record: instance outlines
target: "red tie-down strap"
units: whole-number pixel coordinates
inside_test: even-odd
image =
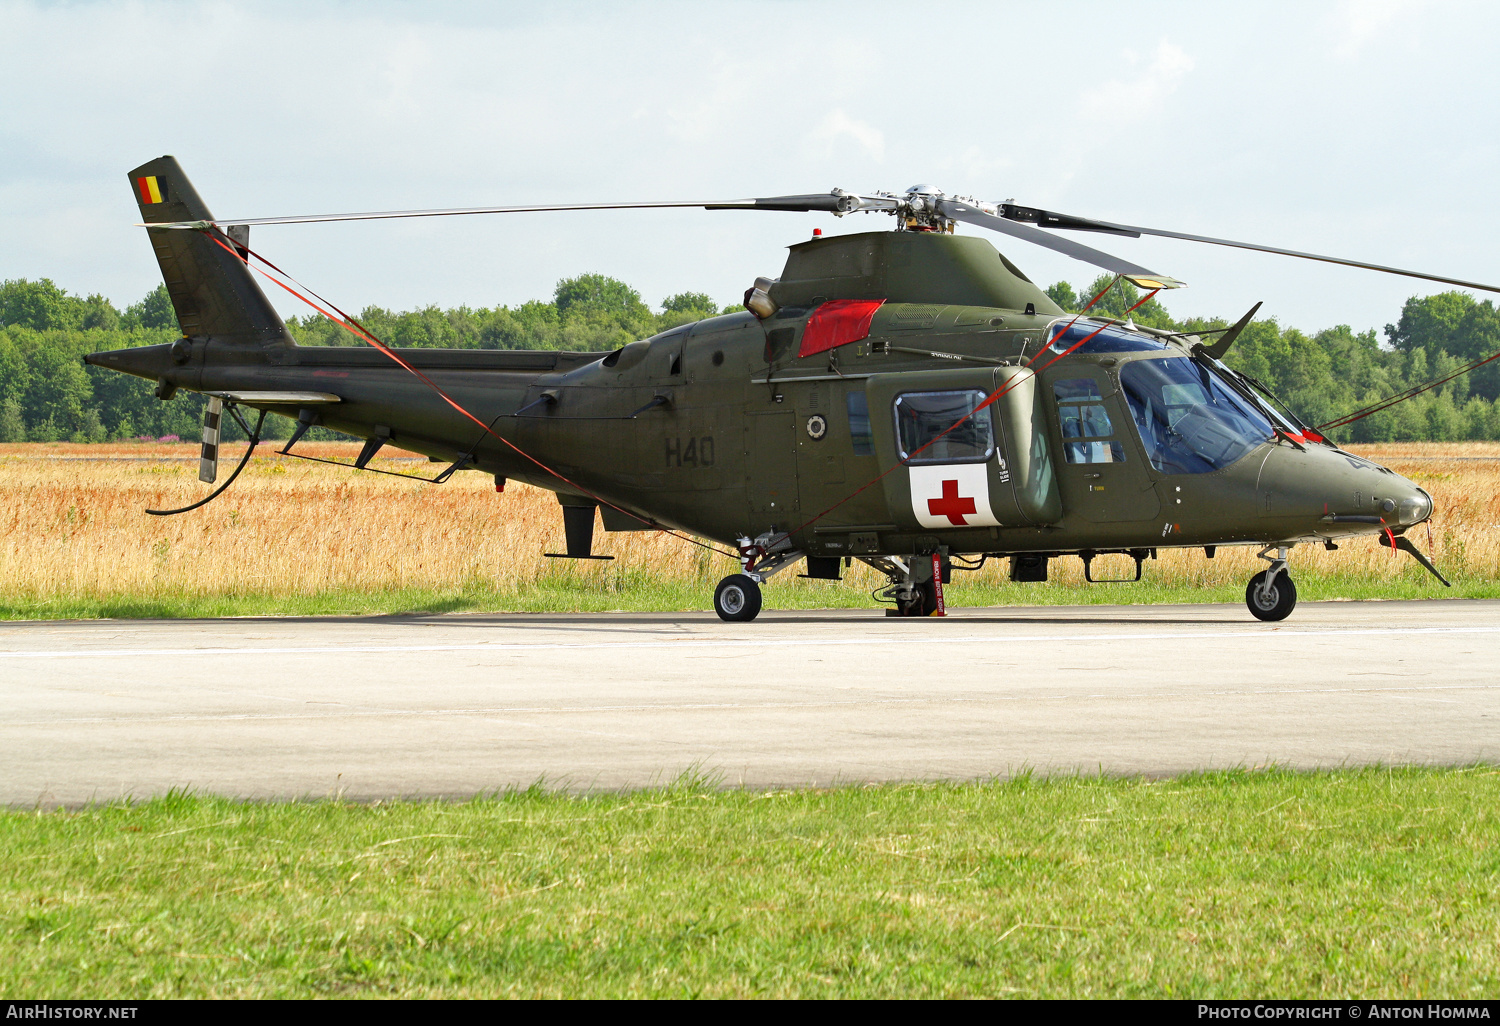
[[[798,356],[806,357],[868,338],[874,313],[886,300],[833,300],[821,304],[810,318],[804,330]]]

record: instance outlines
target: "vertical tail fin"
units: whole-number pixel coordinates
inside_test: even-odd
[[[279,347],[293,344],[285,325],[252,276],[243,259],[217,244],[211,237],[201,231],[149,228],[147,230],[184,337],[209,337],[228,343]],[[145,224],[213,219],[209,211],[173,157],[164,155],[129,172],[130,184]]]

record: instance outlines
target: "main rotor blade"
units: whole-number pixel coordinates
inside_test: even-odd
[[[1134,237],[1148,235],[1262,252],[1365,269],[1491,292],[1500,292],[1500,287],[1367,262],[1231,240],[1086,219],[1053,212],[1004,204],[1001,208],[1004,216],[1013,219],[1063,229],[1095,231]]]
[[[1112,255],[1007,219],[986,213],[962,202],[945,198],[937,200],[936,205],[939,212],[946,217],[996,231],[1047,248],[1122,276],[1143,288],[1170,288],[1181,287],[1183,283]]]
[[[840,210],[840,196],[835,193],[825,193],[739,200],[722,203],[713,203],[701,204],[707,210],[727,209],[752,209],[797,212],[824,212],[835,213]]]
[[[253,218],[221,218],[210,221],[174,222],[145,225],[154,228],[203,229],[212,226],[289,224],[509,213],[597,210],[686,208],[767,210],[797,212],[836,212],[840,198],[834,193],[821,194],[711,201],[678,201],[526,205],[365,212]]]
[[[1035,208],[1023,207],[1010,203],[999,204],[1000,215],[1010,220],[1038,225],[1049,228],[1080,230],[1122,235],[1128,237],[1139,237],[1139,232],[1120,225],[1072,216]]]

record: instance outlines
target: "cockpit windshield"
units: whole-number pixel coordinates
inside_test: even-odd
[[[1167,348],[1166,344],[1142,333],[1130,331],[1118,325],[1106,325],[1101,329],[1100,322],[1087,319],[1062,318],[1052,323],[1048,328],[1049,348],[1059,352],[1066,351],[1094,332],[1099,332],[1073,352],[1084,354],[1163,351]]]
[[[1121,384],[1137,427],[1153,467],[1164,474],[1206,473],[1228,466],[1259,444],[1275,437],[1269,419],[1202,365],[1187,357],[1130,361],[1121,369]]]
[[[1265,412],[1269,413],[1284,432],[1292,436],[1300,437],[1302,433],[1308,430],[1285,405],[1279,398],[1275,396],[1260,382],[1241,374],[1237,374],[1220,361],[1212,360],[1214,367],[1224,374],[1233,375],[1251,390]]]

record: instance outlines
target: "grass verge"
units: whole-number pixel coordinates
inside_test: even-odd
[[[645,793],[572,796],[539,788],[469,802],[244,804],[184,795],[78,811],[0,813],[0,964],[8,997],[574,996],[1096,996],[1481,997],[1500,988],[1500,770],[1478,767],[1461,770],[1377,769],[1324,773],[1226,772],[1159,781],[1085,778],[776,792],[719,791],[690,780]]]
[[[184,592],[131,596],[0,596],[0,620],[199,618],[234,616],[292,616],[478,612],[560,613],[579,612],[711,612],[713,582],[659,580],[640,575],[626,586],[558,576],[515,588],[499,588],[472,581],[450,588],[329,589],[302,594],[270,594],[246,590],[203,594]],[[1243,603],[1243,585],[1196,585],[1156,583],[1147,579],[1135,585],[964,583],[960,579],[944,589],[948,606],[957,609],[1065,605],[1110,605]],[[1459,579],[1446,589],[1419,571],[1396,579],[1374,580],[1358,576],[1295,576],[1300,600],[1500,599],[1500,580]],[[788,578],[771,580],[765,587],[766,611],[857,608],[879,615],[879,607],[865,589],[832,582],[808,582]]]

